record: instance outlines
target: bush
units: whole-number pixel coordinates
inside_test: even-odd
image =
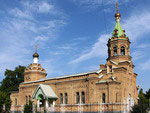
[[[147,113],[148,108],[149,104],[150,94],[150,88],[147,92],[146,90],[146,93],[143,93],[143,89],[142,88],[139,92],[139,97],[138,104],[134,105],[131,111],[129,112],[132,113]]]
[[[148,107],[146,104],[137,104],[136,106],[135,104],[130,112],[131,113],[148,113],[146,111]]]
[[[32,106],[33,102],[31,101],[30,100],[28,105],[27,103],[24,107],[24,113],[32,113]]]

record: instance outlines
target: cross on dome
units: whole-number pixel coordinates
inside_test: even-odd
[[[119,9],[118,0],[116,2],[116,15],[115,13],[116,23],[115,28],[112,34],[112,37],[118,37],[125,36],[125,32],[122,28],[120,23],[121,15],[119,12]]]
[[[35,46],[35,53],[33,55],[33,63],[38,63],[39,54],[37,53],[38,45],[37,43]]]

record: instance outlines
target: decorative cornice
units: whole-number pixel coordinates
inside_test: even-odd
[[[32,64],[31,64],[26,68],[24,73],[36,71],[39,72],[46,73],[45,69],[43,68],[42,67],[40,64],[34,63]]]

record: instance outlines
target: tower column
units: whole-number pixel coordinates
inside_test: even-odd
[[[39,109],[40,105],[40,100],[37,100],[37,106]]]

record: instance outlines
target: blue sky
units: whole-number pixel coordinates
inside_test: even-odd
[[[115,0],[12,0],[1,0],[0,3],[0,68],[0,80],[2,80],[4,76],[3,74],[6,69],[14,69],[17,65],[22,65],[26,66],[33,62],[32,55],[34,52],[34,48],[35,44],[39,45],[38,53],[41,55],[39,61],[42,65],[47,71],[48,75],[47,78],[52,77],[64,75],[90,71],[99,69],[99,65],[106,63],[107,53],[107,48],[106,44],[109,37],[110,38],[115,24],[115,20],[114,16],[115,12]],[[121,20],[121,24],[126,31],[127,36],[129,36],[131,42],[131,56],[133,57],[133,61],[135,65],[135,72],[139,75],[137,78],[137,84],[145,90],[150,89],[150,73],[150,36],[150,7],[149,9],[150,1],[148,0],[119,0],[119,6],[120,12],[122,16]]]

